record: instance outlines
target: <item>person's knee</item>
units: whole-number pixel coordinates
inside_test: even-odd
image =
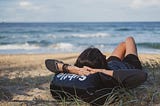
[[[135,39],[131,36],[127,37],[125,41],[128,42],[133,42],[134,40]]]
[[[125,47],[125,42],[121,42],[119,45],[123,47]]]

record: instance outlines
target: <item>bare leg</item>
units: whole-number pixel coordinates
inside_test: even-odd
[[[137,56],[138,54],[137,55],[137,50],[134,38],[132,37],[127,37],[125,41],[126,47],[126,55],[125,53],[126,57],[128,54],[133,54]]]
[[[126,50],[126,46],[125,42],[121,42],[114,50],[111,55],[111,56],[115,56],[122,60],[124,57]]]

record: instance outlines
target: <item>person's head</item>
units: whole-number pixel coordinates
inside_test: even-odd
[[[96,48],[91,47],[89,48],[88,48],[81,53],[77,59],[75,63],[75,66],[82,68],[84,66],[88,66],[92,68],[97,68],[101,69],[106,68],[106,57],[102,54],[100,50]]]

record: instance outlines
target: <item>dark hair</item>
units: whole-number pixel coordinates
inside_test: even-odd
[[[106,64],[106,57],[102,54],[100,50],[96,48],[91,47],[89,48],[88,48],[81,53],[77,59],[75,63],[75,66],[82,68],[84,66],[88,66],[92,68],[96,68],[103,69],[107,67]]]

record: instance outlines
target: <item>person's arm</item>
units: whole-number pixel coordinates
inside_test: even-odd
[[[99,72],[101,72],[107,75],[112,76],[113,76],[113,70],[99,69],[95,69],[85,66],[82,68],[81,68],[74,66],[70,65],[66,67],[68,68],[67,69],[69,73],[80,75],[86,75],[93,74]],[[64,71],[62,67],[63,67],[63,64],[61,63],[56,64],[58,65],[58,68],[60,72],[63,72]]]
[[[84,65],[84,69],[86,69],[86,70],[91,72],[89,73],[94,73],[99,72],[103,73],[112,77],[113,76],[113,72],[115,71],[111,70],[101,69],[95,69],[85,66]]]
[[[68,69],[69,73],[80,75],[87,75],[95,73],[95,72],[87,70],[86,68],[80,68],[72,65],[68,65],[70,66],[67,66],[67,71]],[[58,68],[60,72],[63,72],[63,68],[62,70],[63,64],[61,63],[56,64],[58,65]]]

